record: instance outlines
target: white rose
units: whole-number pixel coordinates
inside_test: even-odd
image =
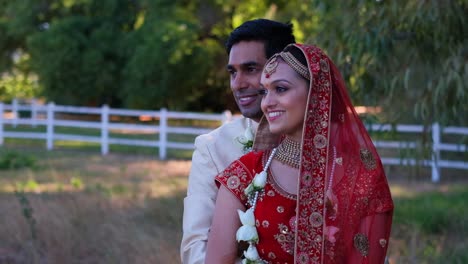
[[[267,173],[264,171],[261,172],[256,174],[253,180],[253,182],[254,188],[258,189],[262,189],[265,186],[267,178]]]
[[[250,208],[244,212],[238,209],[238,212],[240,220],[243,225],[248,225],[253,226],[255,225],[255,221],[254,212],[253,208]]]
[[[258,241],[258,234],[256,229],[255,226],[243,225],[237,230],[236,235],[236,240],[239,241],[255,242]]]
[[[252,130],[250,127],[247,127],[245,131],[244,132],[244,136],[247,141],[252,141],[254,137]]]
[[[246,144],[248,140],[247,139],[245,136],[239,136],[238,138],[237,136],[237,141],[242,144]]]
[[[244,251],[244,255],[246,258],[247,259],[252,261],[256,261],[260,260],[260,257],[256,248],[253,244],[250,244],[247,250],[248,251]]]

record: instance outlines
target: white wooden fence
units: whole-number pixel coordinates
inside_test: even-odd
[[[112,109],[105,105],[99,108],[95,107],[83,107],[56,105],[52,102],[45,105],[37,105],[34,101],[30,104],[19,104],[15,100],[10,105],[0,103],[0,146],[6,138],[42,139],[46,141],[46,149],[53,150],[55,140],[89,142],[100,143],[102,155],[109,153],[109,144],[151,147],[159,148],[159,158],[165,160],[167,155],[167,149],[194,149],[194,142],[172,142],[167,139],[167,134],[179,134],[198,135],[209,132],[212,128],[203,128],[176,126],[168,126],[168,119],[184,119],[214,121],[220,124],[233,118],[229,111],[219,114],[214,114],[183,112],[174,112],[163,109],[155,111],[120,109]],[[159,140],[151,140],[110,137],[109,135],[111,130],[125,130],[144,133],[150,133],[159,135]],[[100,136],[78,135],[65,134],[55,132],[55,127],[73,127],[100,130]],[[138,118],[142,116],[159,121],[152,124],[110,122],[110,116]],[[14,127],[18,125],[45,126],[47,132],[31,132],[5,131],[4,127],[5,123]],[[58,117],[58,114],[67,114],[100,115],[99,121],[68,120]],[[30,117],[23,118],[17,113],[21,111],[30,112]]]
[[[51,151],[54,147],[54,140],[89,142],[99,143],[101,147],[101,153],[104,155],[108,153],[110,144],[152,147],[159,149],[159,159],[166,159],[168,149],[194,149],[193,143],[173,142],[168,140],[168,134],[181,134],[198,135],[209,132],[212,128],[201,128],[177,126],[168,126],[168,120],[175,119],[207,120],[222,123],[234,119],[229,111],[220,114],[211,114],[184,112],[175,112],[164,109],[157,111],[118,109],[112,109],[105,105],[99,108],[91,107],[64,106],[51,103],[44,105],[37,104],[33,101],[29,104],[20,104],[15,100],[10,104],[0,104],[0,145],[4,143],[4,138],[18,138],[41,139],[46,140],[46,148]],[[432,137],[432,155],[430,160],[423,160],[415,158],[389,157],[382,156],[382,162],[386,165],[417,165],[431,167],[432,173],[432,181],[437,183],[440,179],[440,168],[446,168],[468,170],[467,155],[462,155],[464,160],[453,160],[441,159],[441,152],[459,152],[466,153],[468,145],[442,142],[442,135],[449,135],[462,137],[468,135],[468,127],[442,127],[435,122],[430,130]],[[420,134],[424,132],[422,125],[399,125],[393,126],[386,124],[373,124],[367,128],[372,131],[392,131],[400,133],[415,133]],[[108,136],[112,130],[128,130],[155,134],[159,134],[159,140],[127,139]],[[416,141],[401,141],[375,140],[375,146],[380,149],[416,149],[418,146]],[[54,132],[54,127],[74,127],[100,130],[100,136],[93,136],[62,134]],[[158,120],[160,124],[143,124],[112,122],[109,116],[132,117],[146,116]],[[57,113],[81,114],[96,115],[100,116],[99,121],[66,120],[57,118]],[[46,132],[32,132],[4,131],[6,123],[14,127],[18,125],[45,126]],[[19,111],[30,112],[29,117],[23,118],[18,115]],[[6,117],[5,112],[11,116]]]

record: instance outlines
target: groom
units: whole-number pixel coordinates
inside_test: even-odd
[[[296,41],[292,32],[292,25],[265,19],[255,19],[244,23],[231,33],[226,43],[226,48],[229,58],[227,69],[230,76],[230,85],[236,102],[243,116],[229,123],[224,124],[210,133],[198,136],[195,140],[195,148],[192,159],[192,165],[189,177],[187,195],[184,200],[183,235],[180,252],[183,264],[200,264],[204,263],[208,233],[210,229],[218,189],[213,178],[225,169],[229,164],[243,155],[250,145],[246,142],[250,137],[250,130],[255,131],[262,114],[260,107],[261,97],[258,93],[262,69],[267,59],[276,53],[282,51],[285,46]]]

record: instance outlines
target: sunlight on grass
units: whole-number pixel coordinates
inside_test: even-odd
[[[468,263],[468,254],[466,250],[468,243],[465,238],[468,234],[468,208],[464,205],[468,199],[468,187],[467,183],[451,184],[442,184],[413,183],[407,184],[407,188],[401,188],[403,195],[394,195],[395,208],[390,248],[389,249],[390,263]]]
[[[390,184],[391,193],[394,198],[409,198],[418,196],[419,194],[423,192],[436,191],[442,193],[450,192],[453,188],[457,188],[456,185],[450,184],[445,184],[425,182],[417,182],[415,183],[408,183],[404,184],[398,183],[394,183]]]
[[[181,236],[182,201],[187,185],[187,177],[190,166],[190,161],[158,161],[148,156],[127,156],[111,154],[107,156],[63,151],[48,152],[44,151],[33,152],[24,150],[38,159],[38,167],[1,171],[0,184],[0,208],[5,217],[0,217],[0,236],[2,240],[0,251],[4,256],[14,260],[21,259],[22,263],[36,263],[35,259],[39,258],[51,263],[179,263],[179,248]],[[32,209],[27,222],[15,192],[19,190],[24,191],[24,197]],[[33,239],[30,235],[32,229],[36,230],[37,237]]]
[[[0,192],[11,193],[19,189],[26,192],[37,193],[58,193],[69,192],[73,193],[81,191],[98,192],[113,196],[129,196],[137,198],[148,197],[167,197],[175,193],[184,192],[187,187],[187,177],[190,167],[190,161],[170,161],[158,162],[145,158],[125,157],[117,155],[102,156],[98,155],[76,155],[70,154],[50,158],[44,157],[40,168],[35,170],[29,169],[15,170],[6,172],[4,177],[0,178]]]
[[[2,242],[0,250],[15,258],[22,259],[24,263],[34,263],[34,259],[39,257],[53,263],[179,263],[179,249],[182,230],[183,199],[186,191],[191,162],[187,160],[158,161],[153,155],[133,155],[111,154],[102,157],[99,153],[91,153],[62,150],[48,151],[18,150],[19,154],[33,155],[37,166],[0,171],[0,209],[5,217],[0,217],[0,235]],[[388,254],[390,264],[409,263],[468,263],[467,243],[468,229],[468,211],[464,204],[468,199],[468,183],[436,184],[412,180],[408,181],[390,182],[391,190],[395,203],[395,210]],[[16,191],[23,191],[23,203],[19,202]],[[33,240],[30,234],[34,228],[38,236]],[[27,214],[28,218],[23,214],[31,206]]]

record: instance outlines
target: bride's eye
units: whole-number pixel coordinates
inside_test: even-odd
[[[275,87],[276,92],[279,93],[283,93],[289,90],[288,88],[282,86],[279,86]]]

